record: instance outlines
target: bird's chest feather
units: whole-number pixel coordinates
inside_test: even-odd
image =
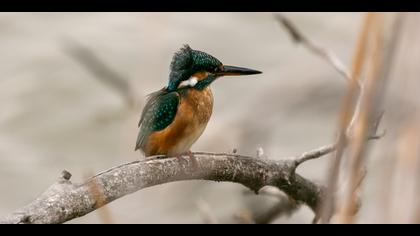
[[[174,121],[168,127],[161,131],[154,133],[151,137],[151,148],[156,149],[152,152],[156,154],[177,155],[182,153],[188,151],[195,142],[202,134],[211,116],[213,107],[213,98],[212,93],[209,87],[202,90],[190,89],[185,93],[181,95],[180,103]]]
[[[188,118],[192,118],[191,122],[199,124],[207,123],[212,113],[213,103],[213,98],[212,93],[209,87],[202,90],[190,89],[185,95],[181,96],[180,106],[178,110],[180,117],[186,116]]]

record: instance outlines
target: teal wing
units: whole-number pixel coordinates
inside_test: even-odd
[[[145,106],[140,119],[139,124],[140,130],[137,139],[135,150],[139,149],[144,147],[145,142],[149,134],[153,132],[162,130],[171,124],[175,118],[180,100],[180,95],[176,92],[169,92],[169,93],[164,90],[159,91],[151,94]]]

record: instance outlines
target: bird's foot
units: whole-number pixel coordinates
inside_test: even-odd
[[[175,156],[177,160],[181,163],[183,162],[187,162],[188,165],[188,160],[185,159],[181,156],[188,156],[192,164],[193,169],[196,170],[198,169],[198,163],[195,157],[194,158],[194,154],[190,151],[186,151],[188,152],[185,152]]]
[[[186,160],[182,158],[182,154],[178,155],[175,156],[179,163],[180,162],[181,164],[181,162],[185,162]]]
[[[192,152],[190,150],[185,154],[187,154],[191,161],[194,169],[195,170],[199,169],[198,168],[198,164],[197,160]]]

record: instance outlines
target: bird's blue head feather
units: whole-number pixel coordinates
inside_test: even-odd
[[[169,79],[168,90],[172,91],[177,89],[177,88],[182,81],[187,80],[195,73],[201,71],[205,71],[212,72],[218,69],[222,64],[218,59],[204,52],[196,50],[191,49],[189,45],[184,45],[173,57],[170,67],[170,72]]]

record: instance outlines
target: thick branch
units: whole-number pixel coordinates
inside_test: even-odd
[[[276,186],[296,201],[306,204],[315,211],[320,203],[324,193],[324,188],[294,173],[294,161],[289,160],[279,161],[261,159],[231,154],[193,153],[197,161],[197,166],[188,157],[159,159],[153,158],[124,164],[105,171],[89,179],[85,183],[75,184],[70,182],[70,176],[69,172],[64,172],[61,178],[34,201],[28,205],[6,217],[0,219],[0,223],[62,223],[89,213],[100,207],[126,195],[148,187],[171,182],[185,180],[208,180],[240,183],[256,192],[265,185]]]

